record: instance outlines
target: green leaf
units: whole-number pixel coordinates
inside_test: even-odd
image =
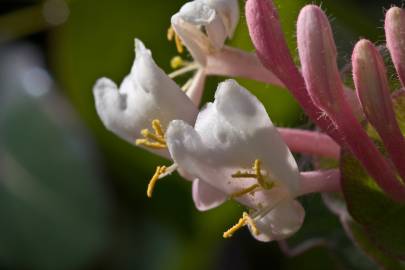
[[[361,226],[357,223],[351,219],[346,219],[346,227],[350,230],[353,237],[358,246],[367,254],[375,260],[383,269],[396,270],[405,270],[405,265],[399,261],[385,254],[378,249],[370,239]]]
[[[405,205],[396,203],[386,196],[362,167],[355,157],[344,151],[341,161],[342,183],[343,192],[347,202],[348,209],[352,217],[360,224],[367,234],[374,245],[387,254],[399,258],[405,259]]]

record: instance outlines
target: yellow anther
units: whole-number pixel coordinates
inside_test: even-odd
[[[176,48],[179,54],[181,54],[185,51],[184,50],[183,44],[179,36],[176,33],[175,38],[175,40]]]
[[[258,159],[256,159],[253,166],[253,170],[255,171],[256,177],[259,183],[262,187],[264,187],[266,183],[264,178],[261,172],[261,161]]]
[[[136,145],[142,145],[150,148],[159,149],[164,149],[168,147],[166,146],[168,145],[157,142],[151,142],[146,139],[137,139],[135,142]]]
[[[167,39],[170,41],[172,41],[175,35],[175,32],[173,27],[171,25],[167,31]]]
[[[156,186],[157,181],[158,181],[160,176],[166,172],[166,166],[158,166],[148,185],[147,190],[147,197],[151,198],[152,196],[153,191],[155,186]]]
[[[180,56],[176,56],[171,59],[170,64],[173,69],[177,69],[186,65],[186,63]]]
[[[258,184],[264,189],[270,189],[274,187],[274,183],[273,182],[269,183],[270,182],[266,181],[265,177],[262,173],[261,168],[261,161],[258,159],[256,159],[252,167],[253,172],[245,171],[238,171],[230,176],[233,178],[253,178],[257,179]]]
[[[170,26],[167,32],[167,38],[170,42],[171,41],[174,39],[178,53],[180,53],[180,54],[184,52],[184,49],[183,44],[180,38],[174,30],[175,29],[171,26]]]
[[[155,133],[151,133],[148,129],[145,129],[141,130],[141,135],[145,138],[143,139],[137,139],[135,142],[136,145],[141,145],[152,148],[157,149],[162,149],[167,148],[166,139],[165,141],[164,135],[164,131],[161,124],[159,120],[156,119],[152,121],[152,127]]]
[[[154,119],[152,122],[152,127],[157,135],[163,137],[164,137],[164,131],[162,126],[159,120],[158,119]]]
[[[223,233],[223,237],[226,238],[228,238],[232,236],[235,232],[243,227],[243,226],[248,225],[250,226],[254,234],[257,235],[259,234],[259,231],[253,219],[245,212],[243,212],[242,218],[239,219],[238,223],[233,226],[225,232]]]
[[[231,194],[231,198],[239,197],[252,192],[256,189],[260,187],[260,185],[258,184],[254,184],[242,190]]]
[[[252,218],[245,212],[243,213],[243,217],[246,221],[246,224],[249,225],[254,235],[256,235],[256,236],[260,234],[260,232],[256,225],[256,224]]]

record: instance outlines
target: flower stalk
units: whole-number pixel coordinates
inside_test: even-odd
[[[405,202],[405,187],[401,184],[389,163],[383,157],[357,120],[344,96],[343,86],[337,66],[336,59],[337,55],[332,33],[327,17],[319,7],[313,5],[309,5],[301,10],[298,21],[297,26],[298,48],[302,66],[302,71],[309,91],[313,100],[335,123],[341,132],[347,145],[351,152],[355,155],[381,188],[394,200],[400,202]]]

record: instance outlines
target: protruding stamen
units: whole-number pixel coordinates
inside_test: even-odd
[[[163,128],[159,120],[158,119],[154,119],[152,122],[152,127],[157,135],[163,138],[164,137],[164,133]]]
[[[256,225],[256,224],[253,219],[254,218],[252,218],[245,212],[243,213],[243,217],[246,221],[246,224],[249,225],[254,235],[258,236],[260,232]]]
[[[180,54],[184,52],[184,49],[183,44],[179,36],[177,35],[172,26],[170,26],[167,32],[167,38],[170,42],[171,41],[174,39],[176,47],[177,50]]]
[[[258,188],[260,188],[260,185],[258,184],[254,184],[242,190],[231,194],[231,198],[239,197],[252,192]]]
[[[253,219],[245,212],[243,212],[242,218],[240,218],[237,224],[236,224],[225,232],[223,233],[223,237],[226,238],[230,238],[235,232],[243,227],[243,226],[248,225],[250,226],[254,234],[257,235],[259,234],[259,231]]]
[[[135,143],[137,146],[142,145],[150,148],[159,149],[164,149],[168,147],[166,146],[168,145],[157,142],[151,142],[146,139],[137,139],[135,142]]]
[[[166,166],[158,166],[148,185],[147,192],[147,197],[151,198],[152,196],[153,191],[155,186],[157,182],[160,178],[160,176],[166,172]]]
[[[171,26],[170,26],[167,31],[167,39],[170,41],[172,41],[174,37],[175,33],[174,28]]]
[[[151,133],[148,129],[144,129],[141,131],[141,135],[145,138],[143,139],[137,139],[135,142],[136,145],[141,145],[152,148],[159,149],[163,149],[167,148],[166,139],[165,141],[164,135],[164,131],[162,126],[159,120],[155,119],[152,122],[152,127],[155,133]]]
[[[271,183],[267,182],[264,176],[261,171],[261,161],[258,159],[256,159],[252,167],[253,173],[248,171],[238,171],[230,176],[233,178],[253,178],[257,179],[258,185],[264,189],[270,189],[274,187],[274,183],[272,181]],[[245,192],[245,190],[241,190],[243,191],[237,193],[237,194],[241,193],[243,195],[250,192]],[[254,187],[252,186],[247,189]]]

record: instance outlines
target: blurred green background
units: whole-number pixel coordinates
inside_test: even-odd
[[[45,1],[0,0],[0,269],[74,269],[143,269],[147,270],[230,269],[373,269],[375,265],[353,246],[345,234],[338,219],[326,209],[319,194],[301,199],[308,213],[303,229],[287,243],[292,247],[317,241],[323,244],[292,258],[280,250],[277,243],[259,243],[252,239],[246,230],[239,231],[232,239],[222,239],[222,232],[238,220],[243,208],[231,202],[205,213],[198,212],[193,206],[190,183],[172,175],[159,183],[151,200],[145,194],[147,183],[156,166],[168,162],[124,142],[104,128],[96,114],[91,89],[96,79],[103,76],[109,77],[119,83],[129,71],[134,57],[133,38],[138,37],[152,50],[154,59],[165,71],[170,72],[170,60],[176,53],[174,45],[165,40],[171,16],[186,2],[182,0],[49,0]],[[321,5],[331,18],[339,51],[339,65],[343,68],[350,58],[352,46],[359,37],[364,37],[380,44],[384,42],[383,23],[384,10],[394,4],[400,5],[402,1],[324,0]],[[285,90],[246,80],[238,80],[264,102],[273,122],[280,126],[311,128],[309,123],[297,105]],[[292,52],[296,56],[295,35],[295,22],[301,7],[315,1],[293,0],[278,0],[281,20]],[[243,14],[243,1],[241,1],[241,20],[236,34],[230,45],[252,51]],[[203,101],[211,101],[217,83],[224,78],[209,77]],[[297,156],[301,168],[309,167],[308,157]]]

